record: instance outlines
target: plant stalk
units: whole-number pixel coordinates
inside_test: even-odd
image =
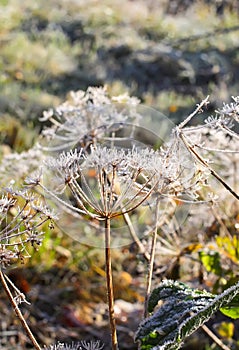
[[[155,251],[157,238],[158,222],[158,212],[159,200],[157,199],[156,209],[155,218],[155,226],[152,235],[151,247],[150,252],[150,259],[148,263],[148,271],[147,276],[146,289],[144,307],[144,318],[147,318],[148,316],[148,302],[151,290],[152,279],[153,273],[154,264],[155,256]]]
[[[210,338],[220,347],[222,348],[220,349],[226,350],[230,350],[230,348],[223,343],[210,329],[204,324],[203,326],[202,324],[202,328],[207,335],[209,335]]]
[[[149,261],[150,259],[150,255],[146,250],[144,246],[138,237],[136,232],[131,221],[129,214],[122,211],[123,215],[123,217],[127,225],[130,232],[131,236],[133,240],[137,245],[141,253],[142,254],[143,254],[146,260]]]
[[[239,194],[238,194],[221,178],[209,165],[196,151],[193,147],[187,140],[185,136],[181,132],[180,137],[186,147],[194,156],[202,165],[210,171],[211,175],[215,177],[233,196],[239,200]]]
[[[4,289],[12,305],[12,306],[20,320],[21,323],[24,329],[31,341],[33,345],[36,350],[41,350],[41,348],[38,343],[31,331],[26,321],[23,316],[21,311],[18,306],[18,305],[13,296],[9,288],[5,278],[4,274],[0,268],[0,279],[2,283]]]
[[[106,275],[107,287],[108,307],[109,317],[111,333],[112,349],[113,350],[118,350],[118,343],[116,329],[116,325],[114,311],[114,296],[113,287],[112,268],[111,257],[110,236],[111,232],[110,231],[110,218],[107,217],[105,220],[105,253]]]

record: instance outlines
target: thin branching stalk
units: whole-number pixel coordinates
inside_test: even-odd
[[[110,218],[106,218],[105,221],[105,257],[106,271],[107,291],[108,301],[109,317],[111,333],[112,349],[113,350],[118,350],[118,343],[117,338],[116,327],[114,311],[114,296],[113,287],[112,268],[111,257],[110,236],[111,235],[110,228]]]
[[[191,121],[191,119],[201,111],[202,111],[202,109],[204,105],[206,106],[209,102],[209,94],[197,107],[185,120],[180,123],[178,127],[181,129],[187,124]]]
[[[187,148],[202,165],[210,171],[211,175],[217,179],[235,198],[239,200],[239,195],[222,179],[209,165],[195,150],[189,143],[186,138],[181,132],[180,135],[179,135],[184,144]]]
[[[20,321],[27,334],[31,341],[35,349],[40,350],[41,350],[41,348],[31,331],[27,323],[22,314],[21,310],[20,310],[16,301],[12,294],[10,289],[8,286],[6,279],[1,269],[0,271],[0,279],[2,283],[4,289]]]
[[[1,230],[0,234],[3,236],[7,234],[8,236],[13,232],[17,230],[18,227],[19,229],[22,223],[21,215],[22,215],[28,204],[28,201],[26,201],[26,202],[23,206],[19,211],[15,217]],[[26,220],[25,221],[26,223]]]
[[[229,135],[239,140],[239,135],[224,125],[223,126],[219,124],[220,129],[224,131]]]
[[[154,262],[155,260],[155,252],[157,236],[158,222],[158,215],[159,211],[158,209],[159,203],[159,199],[157,199],[155,217],[155,226],[153,231],[152,234],[151,246],[150,251],[150,259],[148,265],[148,269],[146,285],[146,289],[144,305],[144,317],[145,319],[148,315],[148,301],[151,290],[152,279]]]
[[[42,184],[39,183],[39,185],[47,195],[51,198],[51,197],[63,208],[69,209],[73,213],[75,212],[79,214],[86,214],[86,212],[80,208],[78,208],[68,203],[56,195],[55,195],[53,191],[50,191],[47,187]],[[101,219],[99,216],[88,211],[87,212],[87,213],[91,218],[100,220]]]
[[[147,261],[151,260],[150,259],[150,255],[146,250],[144,246],[138,237],[138,236],[134,228],[130,217],[128,213],[124,213],[122,210],[124,220],[127,225],[131,236],[134,241],[137,245],[140,251],[144,256]]]
[[[239,152],[239,150],[222,149],[219,149],[207,147],[197,144],[195,144],[194,147],[196,147],[200,149],[205,150],[209,152],[216,152],[220,153],[233,154],[238,154]]]
[[[205,325],[202,325],[202,328],[207,335],[222,349],[225,350],[230,350],[230,348],[223,343],[209,328]]]
[[[233,181],[234,187],[238,193],[239,187],[237,177],[238,172],[239,170],[238,166],[238,162],[235,160],[234,159],[232,163],[233,171]],[[233,211],[234,213],[238,213],[239,211],[239,201],[237,201],[235,200],[233,204],[234,209]]]

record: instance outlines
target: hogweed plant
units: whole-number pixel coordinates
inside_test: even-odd
[[[51,226],[52,220],[57,219],[55,215],[37,196],[30,192],[25,190],[17,190],[10,187],[3,191],[0,200],[0,279],[4,289],[11,303],[13,308],[22,324],[27,334],[31,340],[35,348],[39,350],[41,349],[23,316],[19,307],[20,303],[28,303],[24,295],[7,276],[4,271],[9,266],[14,264],[18,261],[24,262],[25,259],[30,257],[28,250],[29,245],[36,249],[40,246],[43,236],[43,226],[47,221]]]
[[[83,119],[87,126],[81,136],[69,133],[69,121],[60,125],[60,133],[54,133],[55,138],[59,141],[58,134],[62,139],[62,130],[68,130],[66,137],[61,145],[65,144],[68,139],[83,147],[78,147],[66,153],[62,153],[58,159],[52,158],[47,161],[47,165],[53,172],[53,177],[58,178],[57,187],[53,192],[43,185],[41,185],[46,194],[52,196],[62,205],[62,201],[58,195],[68,187],[75,204],[67,203],[67,208],[80,216],[84,215],[91,219],[104,222],[105,228],[105,251],[109,312],[112,338],[112,349],[118,349],[113,306],[114,301],[110,251],[111,220],[122,215],[130,224],[129,214],[151,199],[156,211],[149,261],[149,271],[146,291],[145,316],[147,316],[147,309],[152,313],[152,309],[148,308],[150,290],[157,234],[159,225],[158,204],[165,196],[171,199],[178,198],[183,201],[190,202],[200,202],[212,200],[213,194],[205,199],[200,197],[200,188],[206,184],[210,175],[215,178],[238,200],[238,195],[232,187],[213,169],[208,161],[196,150],[196,145],[203,147],[206,140],[196,143],[191,140],[190,135],[196,134],[201,136],[203,131],[207,130],[207,135],[213,134],[210,130],[221,129],[228,135],[237,139],[237,134],[232,130],[234,121],[238,122],[238,110],[237,105],[224,106],[222,110],[217,111],[216,118],[209,118],[205,125],[193,128],[187,125],[208,103],[208,97],[197,106],[196,110],[174,129],[169,143],[158,151],[143,149],[136,143],[129,149],[118,149],[119,145],[126,148],[128,143],[119,143],[120,132],[111,126],[125,123],[125,118],[114,123],[114,113],[109,124],[105,118],[103,123],[95,128],[93,123],[90,128],[86,122],[89,118],[89,110],[92,110],[94,99],[85,94],[81,94],[82,105],[87,106],[87,119],[81,111],[71,114],[70,108],[68,112],[76,126]],[[197,314],[195,323],[189,322],[190,330],[180,335],[171,342],[167,339],[160,344],[161,338],[156,348],[178,347],[184,337],[210,317],[216,308],[210,307],[211,313],[201,318]],[[140,329],[145,329],[145,325],[149,323],[150,335],[142,337],[140,331],[137,334],[136,339],[141,341],[142,348],[150,348],[150,338],[157,339],[156,334],[164,335],[164,332],[158,331],[154,324],[156,317],[144,322]],[[231,297],[223,298],[223,302],[229,302],[237,293],[237,285],[229,293]],[[86,176],[90,173],[95,174],[95,180],[92,184]],[[102,143],[102,139],[108,141],[107,147],[98,146],[97,143]],[[95,110],[99,113],[98,99]],[[218,309],[223,303],[217,303]],[[59,178],[64,179],[61,185]],[[181,316],[177,312],[175,317]],[[187,315],[186,307],[183,308]],[[238,99],[234,99],[236,105]],[[236,154],[237,150],[231,152]],[[109,138],[109,129],[111,133]]]
[[[68,212],[71,212],[75,220],[77,214],[80,222],[82,215],[95,223],[103,223],[104,229],[106,272],[109,314],[112,338],[112,349],[118,349],[115,323],[111,257],[111,232],[112,220],[122,217],[128,223],[130,214],[140,208],[145,202],[149,203],[152,196],[155,203],[159,196],[167,195],[172,196],[176,195],[176,191],[186,194],[192,199],[198,186],[195,179],[196,175],[189,165],[187,157],[179,156],[182,151],[180,141],[174,138],[171,142],[159,151],[135,145],[131,148],[125,148],[117,146],[119,137],[111,135],[109,147],[96,145],[96,139],[88,149],[78,147],[68,152],[63,152],[57,157],[50,157],[45,162],[46,168],[43,172],[46,176],[55,180],[53,186],[40,181],[39,177],[26,179],[26,184],[31,185],[39,185],[42,189],[46,196],[53,198],[61,207],[65,206]],[[146,296],[146,305],[150,290],[155,242],[158,224],[156,223],[153,233],[151,252],[149,262],[149,269]],[[63,193],[69,197],[69,203],[61,197]],[[94,174],[94,179],[89,178],[89,174]],[[62,126],[61,130],[66,129]]]
[[[217,210],[218,196],[222,194],[217,182],[234,197],[233,207],[237,209],[238,157],[238,131],[239,97],[234,97],[231,105],[225,105],[216,111],[214,116],[208,117],[203,124],[190,126],[188,124],[207,108],[209,98],[204,99],[190,115],[179,126],[174,126],[166,117],[152,127],[152,119],[147,124],[147,116],[141,113],[138,100],[125,95],[111,99],[104,88],[90,88],[85,92],[80,91],[71,93],[69,99],[56,109],[45,112],[41,120],[53,124],[43,130],[39,143],[43,153],[44,160],[38,172],[27,177],[24,183],[44,195],[47,201],[56,207],[63,223],[65,213],[75,225],[73,234],[71,225],[62,223],[63,228],[67,227],[70,235],[81,241],[84,226],[90,229],[91,243],[104,237],[104,242],[108,304],[112,349],[119,349],[115,319],[111,251],[112,247],[127,244],[127,237],[136,242],[148,265],[146,283],[144,318],[136,334],[136,339],[141,349],[179,349],[185,338],[208,320],[216,310],[220,309],[229,315],[237,314],[238,303],[237,296],[239,292],[237,284],[217,296],[203,291],[194,290],[183,284],[165,280],[152,292],[152,280],[156,256],[170,251],[170,236],[176,237],[173,219],[180,216],[184,205],[200,208],[204,204],[212,207],[214,215],[218,217]],[[177,226],[183,231],[187,231],[187,209]],[[157,134],[157,128],[165,131],[168,137],[166,143],[161,133]],[[143,237],[149,241],[148,247],[139,239]],[[163,304],[159,309],[155,311],[159,301]],[[224,164],[233,164],[229,168]]]
[[[151,293],[148,304],[148,310],[151,314],[149,318],[143,320],[136,334],[136,340],[140,341],[141,349],[166,349],[175,350],[180,348],[185,338],[201,326],[218,310],[233,318],[239,318],[239,302],[238,298],[239,290],[239,283],[227,289],[222,293],[216,296],[205,291],[193,290],[184,284],[173,281],[163,281],[158,288]],[[225,164],[234,167],[239,161],[238,155],[239,137],[236,131],[238,127],[239,105],[239,98],[233,98],[234,102],[229,105],[225,104],[223,108],[216,111],[216,116],[207,118],[205,124],[191,127],[187,127],[187,123],[209,102],[207,97],[190,116],[183,121],[174,131],[193,156],[198,164],[202,166],[202,171],[207,174],[206,180],[209,181],[210,176],[214,178],[238,200],[239,196],[236,190],[238,181],[238,173],[229,168],[225,173],[223,169],[227,156],[232,161]],[[224,160],[219,163],[220,169],[228,181],[221,177],[212,165],[220,158]],[[230,349],[216,338],[216,340],[219,346],[224,349]],[[227,173],[233,173],[233,180],[231,185],[229,182],[231,180]],[[157,311],[156,307],[159,301],[161,306]]]
[[[51,171],[52,177],[57,179],[57,188],[52,190],[47,187],[37,179],[26,179],[27,184],[35,185],[39,185],[47,196],[51,196],[58,204],[63,205],[73,214],[75,219],[82,220],[82,215],[95,222],[94,224],[103,222],[104,228],[104,238],[106,271],[107,289],[110,323],[112,338],[112,349],[118,349],[114,312],[114,303],[112,273],[111,260],[111,220],[130,213],[134,211],[152,195],[159,183],[160,176],[158,172],[160,159],[157,153],[151,150],[136,150],[138,149],[126,150],[110,149],[99,147],[92,147],[89,154],[84,153],[83,149],[61,154],[58,158],[50,158],[46,161],[46,165]],[[60,196],[61,192],[69,190],[69,197],[73,203],[63,202]],[[95,180],[92,185],[86,175],[93,171],[95,174]]]

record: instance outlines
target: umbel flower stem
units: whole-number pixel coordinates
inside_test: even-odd
[[[152,233],[151,247],[150,252],[150,258],[148,264],[147,280],[146,285],[146,289],[144,307],[144,318],[147,318],[148,316],[148,302],[151,290],[151,286],[153,274],[153,270],[155,258],[155,252],[157,236],[158,223],[158,219],[159,207],[158,209],[159,204],[159,200],[158,199],[156,204],[155,223],[155,227]]]
[[[186,137],[181,133],[180,132],[180,137],[183,142],[187,148],[194,156],[204,167],[210,171],[211,175],[215,177],[237,200],[239,200],[239,195],[222,179],[209,165],[196,151],[193,147],[188,141]]]
[[[31,341],[35,349],[40,350],[41,350],[41,348],[38,343],[31,331],[26,321],[23,316],[21,311],[18,306],[18,305],[9,288],[5,278],[4,274],[0,268],[0,279],[2,283],[4,289],[20,321],[27,334]]]
[[[110,218],[106,218],[105,221],[105,255],[106,273],[107,289],[108,305],[109,317],[111,333],[112,349],[113,350],[118,350],[118,343],[117,338],[116,327],[114,311],[114,296],[113,287],[112,268],[111,257],[110,236],[111,232],[110,231]]]

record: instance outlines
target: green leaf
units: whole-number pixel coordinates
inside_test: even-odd
[[[149,312],[153,312],[150,316],[141,323],[136,334],[135,339],[141,343],[141,349],[164,350],[176,350],[180,348],[185,338],[195,331],[208,320],[218,310],[226,307],[229,303],[233,301],[239,292],[239,283],[227,289],[221,295],[214,295],[205,291],[195,290],[182,283],[169,280],[165,280],[151,294],[148,305]],[[156,307],[159,301],[163,304],[157,309]]]
[[[239,295],[237,295],[224,307],[220,308],[220,311],[225,315],[233,319],[235,319],[239,318]]]
[[[220,308],[220,311],[225,315],[233,319],[238,319],[239,317],[239,306],[237,307],[226,307]]]
[[[204,252],[206,251],[200,251],[199,253],[199,257],[202,263],[208,272],[211,272],[217,275],[221,276],[222,270],[221,264],[220,261],[220,255],[218,252],[212,251]]]

